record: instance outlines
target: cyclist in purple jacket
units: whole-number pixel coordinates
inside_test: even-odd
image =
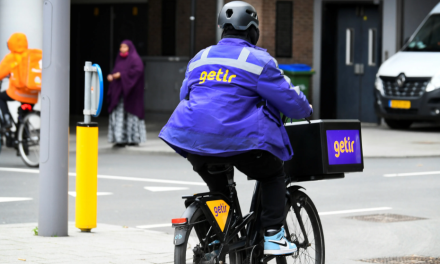
[[[285,240],[283,224],[286,186],[284,182],[285,176],[283,162],[290,159],[293,153],[287,134],[280,118],[280,111],[290,118],[300,119],[311,115],[312,109],[303,93],[297,87],[293,87],[289,79],[279,70],[275,60],[266,50],[256,46],[259,36],[259,23],[255,8],[246,2],[234,1],[223,6],[218,18],[218,24],[223,30],[222,39],[218,44],[202,50],[189,62],[181,89],[180,102],[159,136],[178,153],[189,160],[195,170],[208,185],[209,189],[229,195],[226,178],[221,175],[211,175],[207,170],[207,164],[218,163],[232,163],[238,170],[262,183],[262,200],[263,212],[261,218],[262,226],[265,230],[264,253],[277,255],[293,253],[297,250],[296,245]]]

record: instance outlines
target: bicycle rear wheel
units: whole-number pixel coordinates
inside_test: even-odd
[[[18,132],[18,149],[21,157],[25,164],[30,167],[39,167],[40,147],[40,115],[34,112],[25,116],[25,117],[19,127]]]
[[[198,209],[194,214],[191,220],[190,225],[186,234],[186,238],[184,244],[175,246],[174,259],[174,264],[183,264],[190,263],[197,264],[212,263],[216,263],[208,261],[204,258],[206,254],[211,254],[218,247],[212,246],[205,247],[205,243],[201,239],[208,239],[212,243],[215,238],[210,237],[215,233],[210,233],[209,238],[205,238],[210,228],[210,226],[207,221],[203,221],[207,218],[203,214],[202,210]],[[242,259],[241,252],[235,252],[233,253],[227,254],[225,260],[227,264],[242,264]],[[198,224],[192,225],[194,223]]]
[[[0,154],[1,152],[3,143],[3,139],[2,128],[1,119],[0,122]]]
[[[292,255],[280,257],[269,263],[286,264],[298,263],[305,264],[325,264],[325,250],[324,237],[320,220],[318,213],[311,199],[304,193],[293,188],[289,188],[291,198],[286,207],[288,211],[284,224],[285,230],[285,236],[287,240],[296,244],[297,246],[303,244],[303,247],[298,247],[298,251]],[[299,208],[300,215],[308,238],[309,245],[305,245],[304,241],[305,239],[303,232],[302,232],[296,215],[292,206],[291,201],[295,201]]]

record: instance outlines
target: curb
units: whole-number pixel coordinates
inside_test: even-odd
[[[132,154],[134,153],[142,155],[156,154],[161,155],[179,156],[181,156],[172,150],[171,151],[159,150],[142,150],[132,149],[125,147],[126,148],[115,149],[111,147],[105,147],[107,148],[102,148],[98,149],[98,153],[111,153],[113,154],[118,153],[125,154],[129,153]]]
[[[111,148],[105,148],[99,149],[99,153],[131,153],[148,154],[152,154],[171,155],[180,156],[179,154],[170,149],[170,151],[160,150],[146,150],[131,148],[114,149],[110,147]],[[367,158],[419,158],[436,157],[440,157],[440,153],[436,154],[431,154],[409,155],[365,155],[362,157]]]
[[[423,154],[419,155],[412,155],[390,156],[380,156],[382,155],[374,156],[369,156],[371,155],[365,156],[365,155],[362,157],[367,158],[425,158],[436,157],[440,157],[440,154]]]
[[[158,155],[181,156],[175,152],[171,150],[170,151],[160,150],[139,150],[127,148],[118,149],[114,149],[111,147],[106,147],[104,148],[99,148],[98,151],[99,154],[118,153],[125,154],[123,153],[131,154],[136,153],[140,155]],[[431,158],[440,157],[440,153],[438,154],[431,154],[409,155],[363,155],[364,159],[368,159],[373,158],[371,159],[386,158]],[[6,152],[15,151],[14,149],[8,148],[2,148],[2,152]],[[68,153],[76,153],[76,150],[72,150]]]

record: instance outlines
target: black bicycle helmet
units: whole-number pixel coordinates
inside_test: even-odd
[[[241,1],[233,1],[224,5],[218,16],[218,24],[220,28],[224,28],[228,24],[232,26],[236,30],[242,31],[246,30],[250,27],[254,25],[257,30],[259,27],[259,23],[257,13],[254,7],[248,3]]]

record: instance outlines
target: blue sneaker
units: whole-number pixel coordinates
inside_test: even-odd
[[[290,242],[285,239],[284,234],[284,227],[282,227],[280,232],[272,236],[264,236],[264,254],[267,255],[282,255],[291,254],[297,251],[297,248],[295,244]]]

